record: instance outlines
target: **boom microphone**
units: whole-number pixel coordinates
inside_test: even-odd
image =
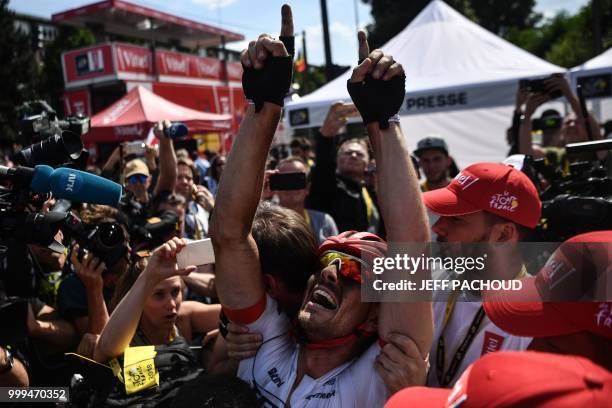
[[[22,167],[11,168],[0,166],[0,177],[4,176],[21,185],[28,185],[32,191],[40,193],[52,193],[54,197],[67,199],[74,202],[82,202],[109,205],[114,207],[118,205],[122,192],[122,187],[118,184],[99,176],[82,171],[68,168],[59,168],[55,169],[45,165],[39,165],[34,168]]]
[[[82,171],[68,168],[56,168],[50,178],[50,189],[54,197],[63,198],[76,202],[83,202],[97,204],[103,204],[117,207],[122,194],[122,189],[121,185],[99,176]]]

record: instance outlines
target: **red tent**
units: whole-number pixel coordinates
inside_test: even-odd
[[[89,132],[83,136],[83,143],[112,142],[142,139],[146,138],[151,126],[158,121],[165,119],[182,122],[188,126],[190,134],[212,132],[227,132],[231,126],[231,116],[197,111],[171,102],[153,93],[139,85],[106,109],[98,113],[91,118],[91,127]]]

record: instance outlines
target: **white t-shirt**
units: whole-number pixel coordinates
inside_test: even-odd
[[[485,354],[501,350],[514,351],[524,351],[531,342],[532,338],[511,335],[502,330],[489,320],[485,315],[480,325],[478,333],[470,345],[456,373],[447,386],[451,388],[457,380],[469,365],[473,363]],[[445,373],[451,363],[456,351],[466,336],[468,330],[482,303],[477,296],[462,292],[458,297],[444,333],[445,351]],[[434,294],[433,306],[435,330],[430,356],[430,367],[426,385],[432,387],[440,387],[436,369],[438,340],[440,336],[446,308],[446,301],[434,301],[438,299],[446,299],[447,294],[440,292]]]
[[[290,323],[286,315],[278,309],[277,303],[267,295],[265,312],[253,323],[248,325],[250,332],[260,332],[263,337],[263,343],[255,357],[241,361],[238,370],[238,377],[249,383],[263,400],[265,407],[283,407],[296,379],[299,347],[289,335]],[[305,375],[292,393],[290,402],[291,408],[312,407],[383,407],[389,395],[384,383],[373,367],[375,359],[381,351],[377,341],[365,351],[361,356],[334,369],[317,379]]]

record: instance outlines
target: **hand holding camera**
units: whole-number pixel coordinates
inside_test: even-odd
[[[81,248],[80,248],[78,244],[74,246],[71,256],[71,261],[76,274],[87,289],[94,290],[101,290],[103,285],[102,275],[106,268],[105,263],[96,256],[93,253]],[[78,256],[82,253],[82,257]]]
[[[346,124],[350,117],[358,117],[360,114],[355,105],[352,103],[337,102],[332,104],[328,112],[324,122],[319,131],[322,136],[330,138],[334,137],[342,132],[342,129]]]
[[[293,24],[291,8],[287,5],[283,5],[282,12],[281,40],[276,40],[267,34],[261,34],[257,41],[251,41],[248,48],[241,53],[241,62],[243,66],[243,72],[242,83],[246,98],[252,101],[255,105],[255,111],[259,112],[262,108],[265,101],[280,106],[284,106],[284,99],[289,90],[292,78],[293,59],[288,49],[293,48],[291,42],[286,38],[293,38]],[[287,47],[283,40],[287,43]]]
[[[348,91],[354,103],[361,114],[364,124],[377,122],[382,130],[389,127],[389,119],[399,111],[405,96],[405,76],[402,65],[395,62],[392,56],[385,55],[381,50],[377,49],[370,53],[365,32],[361,30],[358,34],[360,64],[353,69],[353,73],[347,84]]]

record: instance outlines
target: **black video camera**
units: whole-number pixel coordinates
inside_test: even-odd
[[[547,164],[545,159],[536,159],[528,158],[523,166],[523,170],[538,187],[540,177],[544,178],[549,185],[539,193],[542,204],[542,215],[541,222],[536,229],[537,240],[551,242],[561,242],[577,234],[593,231],[612,229],[612,181],[606,168],[598,161],[583,161],[570,164],[569,169],[569,174],[565,174]],[[565,151],[568,155],[612,149],[612,140],[600,140],[591,142],[568,144]]]
[[[83,145],[80,137],[89,130],[90,119],[83,115],[76,115],[60,120],[55,111],[44,101],[27,101],[18,108],[20,142],[25,145],[31,145],[16,154],[14,159],[18,164],[31,167],[40,164],[47,164],[53,166],[79,159],[83,150]]]

